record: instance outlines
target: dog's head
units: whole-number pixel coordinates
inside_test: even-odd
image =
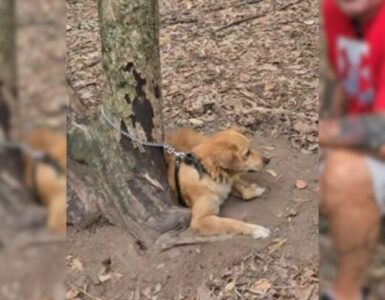
[[[216,134],[213,138],[210,151],[212,154],[213,163],[218,166],[235,174],[250,172],[255,172],[259,171],[270,162],[270,158],[262,156],[259,152],[254,149],[251,149],[250,140],[238,130],[234,129],[227,129],[229,130],[224,130]]]

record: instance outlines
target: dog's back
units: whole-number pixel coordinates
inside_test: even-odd
[[[168,143],[174,147],[176,151],[185,152],[191,152],[194,147],[203,142],[207,139],[207,137],[191,129],[187,128],[182,128],[169,135],[166,139]]]

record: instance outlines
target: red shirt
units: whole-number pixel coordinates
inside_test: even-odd
[[[385,111],[385,1],[373,18],[362,26],[362,34],[358,34],[350,18],[342,13],[334,0],[323,0],[323,14],[327,45],[328,56],[332,67],[335,73],[341,82],[348,97],[349,103],[349,113],[355,114]]]

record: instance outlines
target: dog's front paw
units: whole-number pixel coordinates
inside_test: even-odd
[[[261,196],[266,192],[266,188],[264,188],[260,187],[255,184],[254,184],[243,190],[242,193],[242,198],[245,200],[251,200],[257,198]]]
[[[251,235],[256,239],[262,238],[266,238],[270,236],[270,231],[269,229],[262,226],[256,225],[255,226],[252,231]]]
[[[259,197],[263,195],[266,191],[266,188],[264,188],[256,186],[255,189],[255,197]]]

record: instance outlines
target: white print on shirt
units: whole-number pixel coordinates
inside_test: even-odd
[[[342,80],[343,85],[350,99],[351,98],[357,99],[360,104],[365,105],[373,103],[374,99],[374,87],[372,79],[372,73],[369,67],[367,59],[370,53],[370,47],[365,41],[353,39],[345,37],[339,37],[337,40],[337,67],[339,75]]]

